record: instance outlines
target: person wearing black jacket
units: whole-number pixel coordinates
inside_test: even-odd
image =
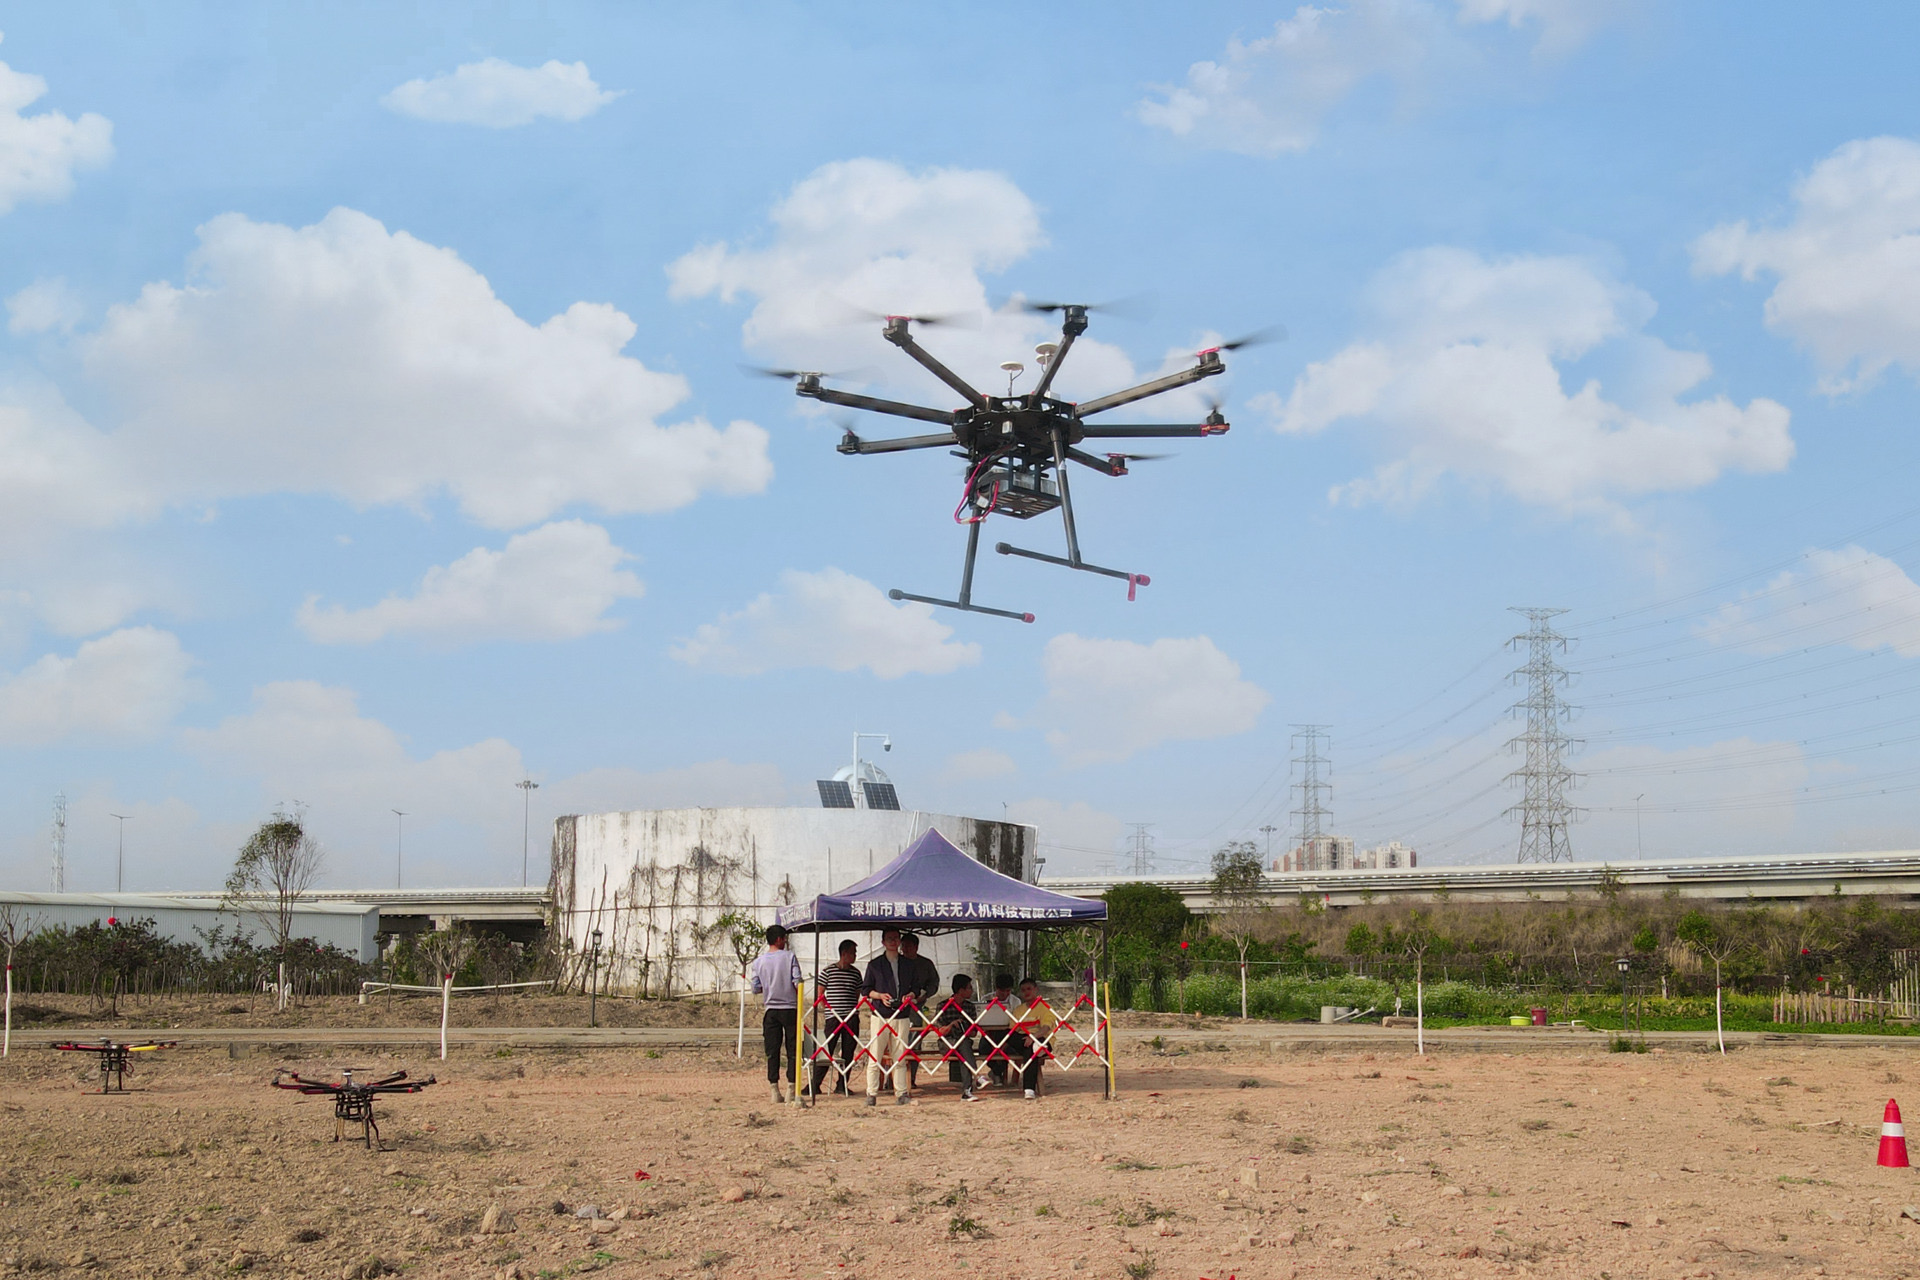
[[[910,1000],[902,996],[910,1026],[908,1065],[910,1085],[916,1088],[920,1054],[930,1013],[938,1006],[940,977],[938,970],[930,958],[919,955],[919,937],[911,931],[901,934],[901,952],[903,964],[910,975]]]
[[[873,1041],[867,1069],[866,1106],[876,1106],[883,1068],[890,1067],[897,1105],[906,1105],[909,1100],[909,1075],[904,1056],[904,1041],[913,1028],[904,1007],[911,1003],[916,968],[902,953],[901,932],[889,928],[882,933],[883,952],[868,963],[861,990],[873,1011]]]

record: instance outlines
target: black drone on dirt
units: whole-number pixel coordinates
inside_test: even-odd
[[[125,1076],[132,1067],[134,1054],[155,1052],[176,1047],[178,1042],[145,1041],[136,1043],[116,1042],[108,1038],[97,1042],[62,1041],[49,1046],[56,1051],[94,1054],[99,1058],[100,1094],[126,1093]]]
[[[366,1149],[380,1149],[380,1137],[373,1109],[375,1095],[418,1093],[437,1082],[434,1076],[421,1080],[410,1079],[407,1072],[402,1070],[382,1078],[356,1083],[353,1068],[344,1070],[341,1082],[312,1080],[295,1073],[276,1072],[271,1082],[273,1087],[312,1096],[331,1096],[335,1105],[335,1142],[341,1141],[347,1125],[358,1122],[362,1125]]]
[[[832,405],[938,424],[943,429],[935,434],[868,440],[848,428],[837,447],[842,454],[861,455],[947,447],[966,462],[965,490],[953,518],[969,527],[959,597],[952,600],[891,590],[889,597],[1032,623],[1035,615],[973,604],[972,583],[982,524],[994,514],[1025,520],[1059,508],[1062,514],[1066,552],[1064,557],[997,542],[995,551],[1126,581],[1129,601],[1150,580],[1146,574],[1098,566],[1082,558],[1067,472],[1069,461],[1108,476],[1128,475],[1128,463],[1159,456],[1114,452],[1092,453],[1077,447],[1086,441],[1216,436],[1230,429],[1217,403],[1200,423],[1099,425],[1090,418],[1225,372],[1222,353],[1279,336],[1277,329],[1201,350],[1193,367],[1088,401],[1073,403],[1048,394],[1076,339],[1087,330],[1090,304],[1022,303],[1029,312],[1062,313],[1061,340],[1037,348],[1043,374],[1030,392],[993,397],[977,390],[916,342],[911,325],[940,323],[941,317],[885,315],[882,335],[966,400],[960,409],[943,410],[846,392],[821,385],[825,373],[788,370],[761,371],[795,381],[796,394]],[[1011,361],[1001,367],[1012,375],[1023,370]]]

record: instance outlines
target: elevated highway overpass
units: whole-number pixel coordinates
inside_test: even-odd
[[[312,891],[302,897],[320,903],[359,904],[379,908],[379,932],[392,934],[417,933],[462,924],[503,933],[519,941],[530,941],[544,928],[551,911],[551,898],[545,886],[403,890],[334,890]],[[163,896],[185,899],[218,900],[219,894],[177,893]]]
[[[1533,864],[1431,866],[1406,869],[1276,873],[1263,875],[1262,893],[1277,906],[1308,900],[1333,908],[1379,903],[1440,900],[1517,903],[1597,894],[1614,889],[1630,894],[1677,894],[1682,898],[1712,901],[1742,901],[1751,898],[1788,903],[1829,896],[1884,896],[1920,906],[1920,850],[1856,853]],[[1207,877],[1181,876],[1042,877],[1042,886],[1074,895],[1097,896],[1117,884],[1140,882],[1162,885],[1180,894],[1192,911],[1219,911]]]

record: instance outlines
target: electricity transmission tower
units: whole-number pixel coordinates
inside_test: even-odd
[[[1526,646],[1527,662],[1508,677],[1525,684],[1526,696],[1509,709],[1517,719],[1524,713],[1525,731],[1508,742],[1508,751],[1523,754],[1523,766],[1508,775],[1509,786],[1518,782],[1523,792],[1522,801],[1507,811],[1508,817],[1519,815],[1521,830],[1517,862],[1573,861],[1568,826],[1579,817],[1567,798],[1579,780],[1566,761],[1578,742],[1568,737],[1563,727],[1572,712],[1560,693],[1570,676],[1555,660],[1568,649],[1568,639],[1554,630],[1552,620],[1565,609],[1516,607],[1512,610],[1528,618],[1529,630],[1510,639],[1509,647]]]
[[[1138,876],[1150,875],[1154,870],[1153,859],[1154,854],[1150,823],[1133,823],[1128,852],[1131,874]]]
[[[63,792],[54,796],[51,830],[52,876],[52,892],[65,892],[67,813],[67,799]]]
[[[1299,768],[1299,780],[1291,789],[1300,796],[1300,806],[1291,812],[1299,821],[1299,850],[1309,869],[1320,869],[1320,838],[1331,825],[1331,813],[1323,799],[1323,792],[1330,798],[1332,786],[1330,778],[1331,765],[1321,746],[1329,742],[1326,725],[1303,724],[1291,726],[1294,731],[1291,740],[1294,751],[1291,763]]]

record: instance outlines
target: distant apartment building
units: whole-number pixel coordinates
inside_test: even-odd
[[[1308,840],[1273,862],[1269,870],[1276,872],[1311,872],[1357,870],[1406,869],[1417,866],[1417,852],[1395,840],[1357,853],[1352,837],[1328,835]]]
[[[1313,837],[1287,853],[1273,869],[1284,872],[1301,871],[1331,871],[1352,869],[1354,862],[1354,841],[1350,837],[1335,835]]]
[[[1417,852],[1395,840],[1357,853],[1353,865],[1355,869],[1405,869],[1417,866]]]

